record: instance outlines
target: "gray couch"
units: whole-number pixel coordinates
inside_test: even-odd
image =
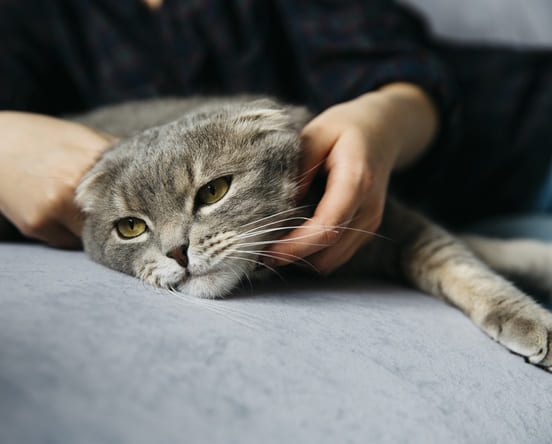
[[[139,281],[92,263],[82,252],[62,251],[31,243],[0,243],[0,444],[8,443],[344,443],[348,442],[399,443],[552,443],[552,375],[529,365],[488,338],[457,310],[416,291],[364,279],[349,281],[294,277],[251,287],[245,285],[236,297],[218,301],[204,301],[154,289]],[[458,11],[443,10],[441,5],[437,11],[446,11],[436,29],[452,15],[454,25],[475,25]],[[442,0],[416,0],[417,5],[443,4]],[[552,9],[543,1],[544,12],[551,18]],[[451,27],[451,38],[462,31]],[[473,5],[496,4],[472,0]],[[496,21],[496,15],[487,14],[488,21]],[[471,27],[468,35],[478,37]]]
[[[60,251],[37,245],[0,244],[0,339],[0,443],[304,443],[387,442],[442,443],[543,443],[552,440],[552,375],[527,364],[486,337],[460,312],[423,294],[377,282],[299,279],[243,288],[238,297],[220,301],[200,301],[154,289],[134,279],[90,262],[81,252]]]

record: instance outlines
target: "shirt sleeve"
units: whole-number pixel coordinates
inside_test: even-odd
[[[389,0],[326,0],[310,1],[280,0],[279,4],[288,35],[291,42],[304,84],[308,90],[309,100],[314,107],[321,110],[333,104],[350,99],[394,81],[408,81],[418,84],[429,92],[438,104],[447,106],[452,98],[452,85],[445,68],[428,48],[429,43],[423,22],[409,11]]]
[[[427,177],[415,187],[422,194],[428,187],[423,185],[436,179],[445,163],[450,150],[455,149],[456,134],[458,134],[457,99],[455,80],[434,52],[423,21],[409,10],[389,0],[325,0],[313,1],[279,0],[278,3],[288,37],[295,52],[296,61],[307,97],[308,104],[316,111],[320,111],[334,104],[348,100],[392,82],[401,81],[410,82],[419,86],[428,93],[436,105],[440,118],[440,130],[432,148],[405,174],[398,175],[397,183],[405,182],[402,178],[410,177],[407,181],[412,187],[410,176]]]

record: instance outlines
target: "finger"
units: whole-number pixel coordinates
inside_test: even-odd
[[[332,131],[328,131],[322,122],[319,116],[307,124],[302,131],[300,136],[303,149],[303,162],[304,166],[313,166],[317,164],[326,157],[338,139],[339,133]]]
[[[364,207],[355,218],[354,223],[349,227],[343,229],[343,236],[339,243],[323,250],[305,259],[321,273],[327,274],[332,272],[350,260],[353,255],[364,245],[378,236],[377,231],[381,223],[383,214],[383,211],[377,204],[371,207]]]
[[[294,230],[270,247],[269,251],[276,256],[281,256],[286,259],[273,261],[275,266],[289,262],[289,257],[303,258],[313,254],[336,243],[341,236],[339,227],[348,225],[353,216],[357,211],[360,204],[366,197],[367,192],[364,177],[367,173],[362,167],[364,163],[357,146],[359,142],[356,133],[349,136],[344,134],[336,144],[333,151],[341,153],[334,158],[328,157],[329,173],[325,192],[312,218],[300,227]]]
[[[349,261],[361,247],[373,239],[375,234],[356,231],[345,231],[345,232],[340,242],[333,246],[325,249],[305,259],[310,264],[319,272],[323,274],[327,274],[331,273]]]
[[[59,226],[59,229],[56,234],[54,239],[51,241],[47,241],[47,243],[53,246],[58,248],[71,249],[82,249],[82,243],[81,238],[75,235],[70,231],[66,229],[63,226]]]
[[[80,214],[76,216],[68,223],[70,224],[65,224],[65,226],[75,237],[80,238],[82,237],[82,232],[84,221],[84,216]]]
[[[322,243],[306,242],[307,234],[301,233],[301,229],[295,230],[302,239],[290,240],[290,245],[282,245],[278,242],[269,250],[272,256],[282,259],[273,261],[268,265],[283,265],[296,261],[301,256],[301,262],[324,274],[330,273],[348,261],[360,246],[370,241],[375,237],[382,220],[383,212],[383,205],[376,204],[362,208],[352,221],[350,226],[334,229],[332,234],[328,233],[330,228],[326,229],[325,237],[326,243]],[[303,251],[314,251],[310,254],[302,255],[301,246],[305,247]],[[315,236],[311,232],[309,237]],[[290,232],[289,236],[294,235]]]
[[[30,236],[28,236],[46,243],[52,246],[60,248],[77,249],[83,247],[80,238],[76,236],[66,228],[59,224],[49,224],[51,225],[46,225],[40,228],[40,232]]]
[[[82,234],[82,230],[84,222],[84,215],[76,205],[72,199],[63,205],[63,209],[59,212],[60,216],[60,222],[68,231],[72,233],[75,237],[80,238]]]
[[[301,226],[295,229],[281,239],[275,241],[266,251],[271,256],[266,258],[265,263],[271,266],[278,266],[285,265],[300,260],[334,244],[340,238],[340,232],[335,228],[325,228],[318,224],[315,219],[312,219]]]
[[[273,260],[269,261],[271,266],[277,266],[284,265],[311,255],[323,249],[330,247],[340,240],[342,234],[341,223],[336,223],[331,214],[329,219],[315,214],[312,218],[280,239],[276,241],[268,248],[267,252],[271,254]],[[350,217],[344,217],[345,220]]]
[[[352,132],[343,134],[326,160],[326,166],[328,173],[325,190],[314,214],[314,218],[318,219],[327,225],[339,225],[350,220],[357,211],[361,203],[368,197],[369,185],[369,171],[367,167],[362,146],[362,141],[357,133]]]
[[[299,198],[303,197],[319,169],[323,164],[325,159],[337,140],[337,134],[328,131],[318,123],[320,119],[316,118],[303,129],[301,134],[302,158],[301,167]]]

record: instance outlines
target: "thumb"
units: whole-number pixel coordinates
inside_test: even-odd
[[[324,163],[326,158],[337,140],[338,136],[333,134],[321,125],[318,118],[315,118],[305,126],[300,135],[302,156],[301,167],[299,197],[298,201],[305,195],[312,181],[320,168]]]

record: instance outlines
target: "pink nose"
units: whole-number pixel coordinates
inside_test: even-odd
[[[181,246],[176,248],[167,253],[167,257],[169,257],[175,260],[181,267],[186,268],[188,264],[188,260],[187,251],[188,247],[187,245],[183,245]]]

